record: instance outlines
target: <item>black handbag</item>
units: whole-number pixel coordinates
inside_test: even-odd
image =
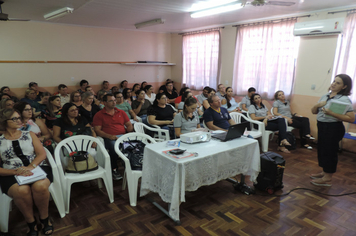
[[[143,156],[145,145],[141,140],[129,140],[121,143],[120,142],[119,148],[122,153],[129,159],[132,171],[133,170],[142,170]]]

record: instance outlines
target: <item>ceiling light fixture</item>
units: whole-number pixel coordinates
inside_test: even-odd
[[[74,9],[73,8],[65,7],[60,9],[44,15],[44,17],[46,20],[50,20],[52,19],[61,17],[69,13],[72,13]]]
[[[231,3],[223,5],[216,7],[203,10],[195,12],[192,12],[191,15],[192,18],[196,18],[213,15],[231,11],[237,10],[244,7],[244,5],[239,2],[238,3],[234,2],[235,3]]]
[[[165,20],[160,18],[156,19],[148,21],[147,21],[140,23],[135,24],[136,29],[137,29],[150,26],[154,25],[163,24],[164,24]]]

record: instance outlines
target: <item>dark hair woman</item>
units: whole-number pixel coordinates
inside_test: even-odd
[[[147,82],[145,81],[144,80],[141,84],[141,85],[140,89],[143,90],[144,90],[146,85],[147,85]]]
[[[141,90],[141,89],[137,91],[136,92],[137,99],[132,102],[132,109],[136,115],[140,117],[141,118],[143,123],[148,124],[147,121],[147,111],[151,104],[146,98],[145,100],[145,94],[144,90]]]
[[[53,179],[51,167],[43,165],[46,158],[46,153],[40,141],[33,132],[19,130],[22,126],[21,115],[13,109],[5,109],[0,111],[0,123],[1,129],[5,131],[0,137],[0,184],[3,192],[12,198],[27,222],[29,229],[27,235],[38,235],[36,218],[34,216],[33,205],[37,207],[40,217],[40,221],[42,225],[43,234],[48,235],[53,234],[53,227],[49,220],[48,210],[50,193],[48,189]],[[47,177],[30,184],[20,185],[16,181],[15,176],[29,176],[33,174],[31,171],[39,165],[47,173]]]
[[[119,92],[123,92],[124,89],[127,88],[128,84],[128,81],[127,80],[123,80],[120,84],[120,87]]]
[[[319,165],[323,170],[319,173],[309,175],[313,179],[311,183],[318,186],[331,186],[332,178],[333,174],[335,173],[337,168],[339,144],[345,133],[345,129],[342,122],[349,122],[351,123],[355,121],[355,114],[353,110],[351,101],[348,97],[350,94],[352,87],[352,79],[347,74],[340,74],[335,77],[333,82],[329,88],[330,92],[322,96],[316,105],[315,104],[311,110],[313,114],[317,114],[318,138],[318,159]],[[333,105],[337,106],[341,106],[346,109],[346,114],[341,114],[337,113],[330,109]]]
[[[95,133],[92,129],[88,121],[83,117],[79,116],[78,108],[75,104],[71,103],[66,103],[62,109],[62,114],[61,118],[55,121],[53,127],[53,136],[54,140],[58,143],[64,139],[71,136],[76,135],[83,135],[81,134],[90,135],[96,137]]]
[[[72,103],[76,105],[77,107],[81,105],[82,105],[81,93],[79,91],[75,91],[71,93],[70,98],[70,103]]]
[[[176,138],[181,136],[179,135],[190,132],[195,129],[200,128],[200,121],[199,116],[197,110],[197,102],[195,98],[191,96],[185,100],[184,105],[183,111],[178,114],[174,117],[174,126]]]
[[[35,108],[35,116],[37,116],[41,114],[41,111],[46,109],[48,102],[48,100],[51,95],[49,92],[43,92],[42,94],[41,92],[40,98],[41,100],[34,104],[32,107]]]
[[[48,129],[52,130],[53,126],[53,123],[56,119],[61,117],[61,100],[59,96],[50,96],[48,100],[47,108],[41,112],[41,118],[45,119],[45,123],[48,128]]]
[[[278,130],[279,132],[278,136],[279,144],[278,150],[286,153],[290,153],[288,149],[284,146],[288,146],[292,145],[287,141],[287,133],[286,128],[287,130],[285,119],[283,118],[277,118],[272,116],[270,112],[264,105],[262,102],[262,100],[261,96],[257,93],[256,93],[251,96],[251,105],[248,110],[251,119],[264,122],[266,131],[267,130],[276,131]]]
[[[226,108],[230,114],[232,112],[237,112],[241,111],[238,104],[233,96],[233,89],[231,87],[227,87],[225,91],[224,99],[222,99],[221,103],[222,107]]]
[[[122,93],[123,95],[124,101],[130,104],[131,105],[133,100],[134,100],[132,96],[132,90],[129,88],[125,88]]]
[[[145,89],[146,96],[145,94],[145,99],[149,100],[152,105],[153,105],[154,101],[155,101],[156,95],[154,92],[153,86],[151,85],[146,85],[144,91]]]
[[[274,96],[275,100],[273,104],[273,114],[276,116],[280,116],[286,119],[288,123],[288,127],[289,126],[299,129],[299,133],[302,147],[304,147],[311,150],[313,148],[307,144],[307,139],[315,139],[311,136],[310,131],[310,127],[309,118],[300,116],[295,113],[293,114],[290,107],[290,103],[285,98],[284,92],[280,90],[276,92]]]
[[[153,105],[149,108],[147,112],[148,118],[148,123],[152,125],[156,125],[160,126],[165,129],[170,130],[170,135],[172,140],[175,137],[174,132],[174,130],[169,128],[168,125],[172,125],[174,120],[173,120],[176,114],[172,106],[168,105],[167,104],[167,98],[165,94],[164,93],[160,93],[156,95],[156,98]]]
[[[140,91],[140,84],[136,83],[135,83],[132,88],[132,95],[133,93],[132,97],[134,101],[137,97],[136,98],[136,93],[139,89]]]

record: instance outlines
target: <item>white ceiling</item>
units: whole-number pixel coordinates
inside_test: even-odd
[[[340,9],[356,7],[356,0],[283,0],[290,2],[295,2],[296,4],[292,6],[274,6],[268,5],[257,7],[250,5],[235,11],[218,15],[200,18],[191,18],[188,9],[195,3],[200,2],[197,0],[4,0],[2,7],[3,13],[9,14],[9,18],[29,19],[32,21],[45,21],[43,15],[64,7],[74,7],[74,12],[59,19],[49,21],[54,23],[113,28],[129,30],[136,30],[134,24],[158,18],[165,18],[165,24],[152,26],[141,29],[145,31],[162,32],[181,32],[218,26],[234,24],[255,19],[275,18],[280,16],[295,15],[328,9]]]

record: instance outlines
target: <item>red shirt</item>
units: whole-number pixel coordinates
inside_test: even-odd
[[[123,110],[119,110],[118,108],[114,108],[115,113],[113,114],[115,115],[111,115],[107,113],[105,108],[103,108],[103,109],[96,113],[93,119],[93,126],[101,126],[102,128],[101,130],[106,133],[112,135],[116,135],[125,134],[126,132],[125,126],[124,126],[126,122],[129,122],[130,120],[127,115]]]
[[[178,96],[175,100],[174,103],[180,103],[182,100],[182,96]],[[193,97],[198,101],[198,100],[194,95]]]

